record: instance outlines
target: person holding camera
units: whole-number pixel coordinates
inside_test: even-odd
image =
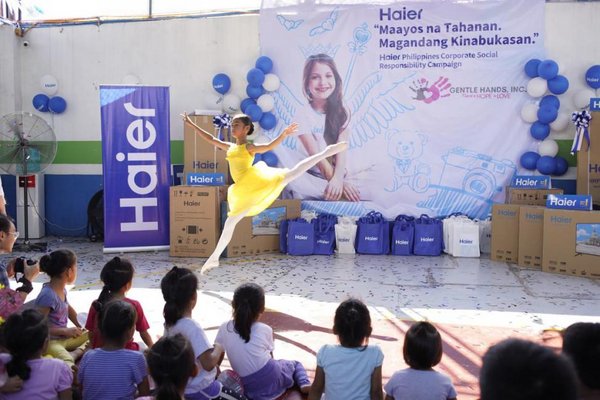
[[[31,281],[39,274],[39,267],[38,263],[32,260],[27,260],[23,257],[19,257],[7,261],[0,258],[0,284],[6,288],[10,287],[8,279],[14,277],[18,274],[22,275],[16,280],[22,285],[15,290],[20,293],[24,301],[33,288]],[[13,222],[9,217],[4,214],[0,214],[0,254],[7,254],[11,253],[15,242],[19,235]]]

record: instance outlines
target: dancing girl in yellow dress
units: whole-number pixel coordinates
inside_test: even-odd
[[[201,128],[192,121],[187,114],[183,114],[184,121],[192,127],[199,136],[216,147],[227,152],[226,158],[229,164],[231,175],[235,183],[229,187],[228,192],[229,211],[220,238],[214,251],[204,264],[200,272],[203,273],[219,265],[219,258],[231,239],[236,225],[244,217],[257,215],[271,205],[287,184],[298,177],[323,160],[347,149],[349,143],[341,142],[328,146],[322,151],[303,160],[291,169],[270,167],[261,161],[253,165],[254,154],[267,152],[275,148],[288,136],[297,132],[298,124],[294,123],[285,128],[277,138],[266,144],[252,144],[247,142],[247,138],[255,129],[249,116],[243,114],[237,115],[232,120],[232,135],[235,139],[235,143],[220,140]]]

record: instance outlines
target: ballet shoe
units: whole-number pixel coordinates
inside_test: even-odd
[[[206,273],[210,270],[219,266],[220,265],[218,260],[214,260],[208,259],[204,264],[201,269],[200,271],[200,275],[204,275]]]

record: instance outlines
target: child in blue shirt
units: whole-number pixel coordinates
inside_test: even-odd
[[[366,305],[361,300],[350,298],[339,305],[335,313],[333,331],[338,337],[340,345],[325,345],[318,351],[315,377],[309,395],[308,400],[319,400],[324,392],[327,399],[364,400],[383,400],[382,385],[382,366],[384,355],[378,346],[368,345],[368,340],[372,332],[370,313]]]

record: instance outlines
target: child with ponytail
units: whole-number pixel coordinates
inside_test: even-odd
[[[88,340],[88,333],[83,331],[81,325],[77,319],[77,314],[74,308],[68,303],[66,286],[74,283],[77,276],[77,259],[75,254],[67,249],[59,249],[41,257],[39,262],[41,271],[46,273],[50,278],[50,282],[44,284],[38,296],[35,301],[35,305],[42,314],[48,317],[50,339],[46,354],[64,361],[73,369],[76,360],[83,354],[83,346]],[[76,326],[67,328],[68,319]]]
[[[131,304],[135,309],[137,314],[136,329],[147,347],[152,347],[153,341],[148,331],[149,325],[146,319],[141,304],[137,301],[124,296],[131,289],[134,272],[134,268],[130,261],[124,258],[115,257],[106,263],[101,272],[100,277],[104,284],[104,286],[97,300],[93,302],[90,308],[85,326],[88,330],[90,334],[91,347],[94,348],[102,347],[103,343],[102,337],[98,328],[97,320],[97,316],[108,302],[114,300],[122,300]],[[131,339],[125,346],[126,349],[135,350],[140,350],[140,345]]]
[[[38,311],[34,309],[29,309],[22,312],[10,315],[2,327],[2,346],[6,347],[12,356],[11,361],[7,363],[6,368],[9,378],[18,377],[22,382],[22,387],[17,391],[10,393],[1,393],[0,398],[8,400],[51,399],[70,400],[72,396],[72,388],[73,375],[68,365],[59,360],[50,358],[43,358],[42,355],[48,343],[48,324],[45,317]]]
[[[246,399],[234,391],[223,386],[220,382],[215,380],[217,373],[217,366],[221,363],[224,353],[222,347],[217,344],[211,345],[202,327],[192,317],[192,312],[197,302],[198,280],[195,274],[185,268],[173,267],[163,278],[161,282],[161,290],[166,303],[163,312],[165,320],[165,336],[173,336],[181,333],[190,343],[193,349],[195,359],[199,366],[199,373],[188,381],[184,394],[187,400],[207,400],[212,399],[217,400]]]
[[[342,302],[336,310],[334,318],[333,333],[338,337],[339,345],[326,344],[317,352],[317,367],[315,373],[315,378],[309,395],[308,400],[320,400],[324,392],[326,399],[383,400],[382,381],[382,366],[384,355],[378,346],[369,345],[369,338],[372,332],[370,313],[366,305],[358,299],[351,298]]]
[[[195,361],[194,351],[188,340],[182,334],[174,334],[176,335],[164,337],[157,341],[154,345],[147,353],[146,359],[150,373],[156,385],[155,397],[148,397],[138,398],[138,400],[183,400],[185,388],[189,379],[195,377],[198,373],[198,368]]]
[[[258,321],[261,315],[265,310],[265,299],[264,290],[259,285],[252,283],[246,283],[241,285],[235,290],[232,303],[233,319],[220,326],[215,342],[223,346],[233,369],[241,378],[244,388],[244,393],[253,400],[269,400],[277,398],[296,385],[303,394],[308,394],[311,385],[304,367],[299,361],[273,360],[274,343],[272,327]]]

